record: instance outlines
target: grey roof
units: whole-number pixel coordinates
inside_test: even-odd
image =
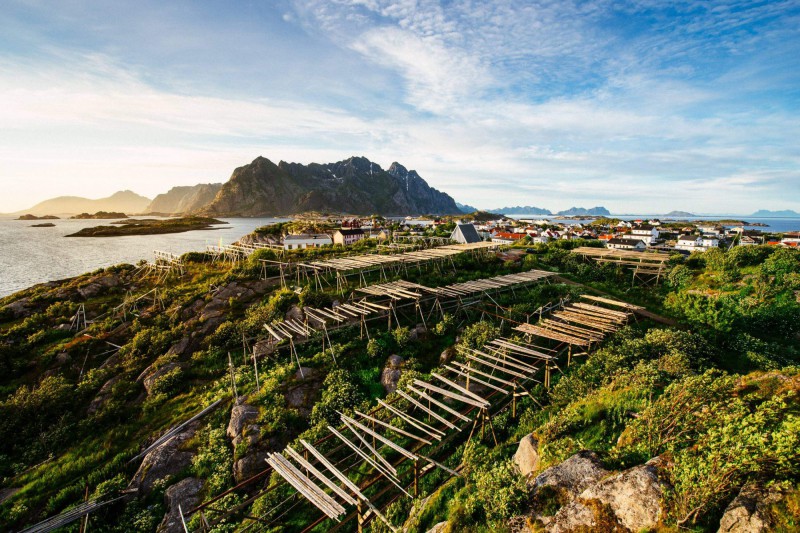
[[[363,230],[359,228],[353,229],[345,229],[344,228],[337,230],[339,232],[343,235],[363,235],[364,231]]]
[[[465,224],[457,224],[451,235],[451,239],[455,240],[461,243],[472,243],[481,242],[482,240],[474,225],[475,224],[467,223]]]
[[[638,244],[636,243],[646,244],[642,240],[632,239],[628,239],[612,238],[607,241],[609,244],[622,245],[634,247]]]

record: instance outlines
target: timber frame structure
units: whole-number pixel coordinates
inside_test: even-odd
[[[282,286],[286,286],[287,280],[294,277],[299,285],[303,281],[313,283],[314,287],[321,290],[331,277],[335,279],[337,293],[344,293],[349,284],[348,279],[355,277],[358,281],[359,286],[368,285],[366,276],[371,273],[377,273],[380,280],[388,281],[392,277],[408,274],[409,268],[417,267],[420,272],[423,265],[429,265],[439,271],[447,267],[455,268],[452,257],[465,253],[479,255],[492,253],[504,245],[488,242],[456,244],[409,251],[404,247],[397,247],[398,253],[377,253],[335,257],[330,259],[304,262],[288,261],[262,260],[262,279],[266,279],[268,266],[278,268]]]
[[[556,306],[553,313],[534,324],[520,324],[515,328],[525,339],[500,337],[488,342],[479,349],[462,350],[463,359],[449,362],[425,379],[416,379],[366,413],[358,411],[351,415],[340,414],[340,426],[328,425],[328,434],[312,444],[301,438],[298,449],[287,447],[282,452],[269,454],[264,471],[189,511],[202,514],[202,524],[212,526],[241,511],[255,500],[287,484],[296,491],[272,508],[265,518],[246,516],[243,531],[277,526],[285,515],[301,506],[316,508],[320,515],[302,530],[306,532],[324,527],[326,531],[336,531],[354,519],[359,532],[374,519],[382,520],[392,531],[398,531],[381,512],[398,498],[419,496],[419,479],[438,468],[449,476],[459,476],[458,469],[443,465],[449,455],[446,445],[461,443],[468,427],[467,441],[480,432],[481,440],[490,435],[495,442],[492,417],[510,408],[512,417],[516,418],[518,397],[530,396],[530,388],[538,382],[549,387],[551,371],[559,369],[556,361],[567,351],[567,365],[573,356],[582,355],[631,319],[638,308],[624,302],[589,295],[591,303],[577,302]],[[227,494],[258,481],[271,480],[233,507],[224,511],[211,507]],[[203,515],[207,510],[219,513],[210,521]],[[583,349],[584,353],[572,353],[573,345]]]
[[[637,251],[589,247],[579,247],[572,250],[575,254],[582,256],[585,260],[594,260],[597,264],[611,263],[632,269],[632,284],[638,281],[645,285],[657,285],[665,274],[666,267],[670,256],[666,253],[655,251]]]

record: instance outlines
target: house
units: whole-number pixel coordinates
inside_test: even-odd
[[[702,249],[702,238],[698,236],[694,235],[681,235],[678,239],[675,248],[679,250],[693,251]]]
[[[701,225],[697,228],[702,234],[712,236],[717,238],[721,237],[724,231],[724,228],[718,226],[712,225]]]
[[[460,223],[456,225],[450,237],[451,239],[463,244],[480,242],[483,240],[477,231],[475,225],[468,223]]]
[[[283,246],[285,250],[312,248],[316,248],[333,244],[330,235],[326,234],[298,234],[296,235],[287,235],[283,240]]]
[[[355,229],[345,229],[343,228],[333,233],[333,243],[345,246],[350,245],[362,239],[366,238],[364,231],[359,228]]]
[[[379,241],[390,240],[392,235],[391,230],[387,229],[381,229],[375,236]]]
[[[496,232],[492,237],[491,241],[495,243],[504,244],[512,244],[528,236],[524,233],[498,232]]]
[[[605,246],[610,249],[633,250],[645,250],[647,246],[642,240],[636,240],[628,238],[623,239],[619,238],[613,238],[606,241]]]
[[[715,248],[719,246],[719,239],[713,236],[703,235],[701,238],[701,246],[705,251],[711,248]]]
[[[650,224],[642,224],[632,228],[631,233],[624,235],[624,239],[641,240],[647,245],[651,246],[655,244],[659,237],[659,232],[658,228]]]

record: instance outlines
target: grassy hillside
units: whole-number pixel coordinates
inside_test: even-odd
[[[631,286],[630,274],[616,267],[587,264],[569,252],[570,242],[536,247],[519,262],[459,255],[449,267],[409,269],[402,277],[431,287],[534,268],[555,270],[579,285],[545,284],[503,295],[457,313],[429,317],[423,331],[413,309],[399,315],[401,326],[387,332],[385,321],[370,326],[370,339],[361,336],[358,324],[331,333],[332,348],[318,337],[297,346],[297,357],[307,373],[301,378],[287,348],[260,353],[258,387],[252,358],[243,357],[243,336],[250,347],[265,335],[263,325],[305,306],[321,307],[343,298],[331,284],[320,289],[302,278],[283,290],[275,277],[262,281],[260,258],[275,257],[268,250],[235,265],[210,261],[202,254],[185,254],[186,274],[160,283],[128,264],[24,290],[0,301],[0,475],[5,498],[0,507],[0,522],[13,529],[44,519],[90,498],[126,497],[89,515],[92,531],[154,531],[168,510],[164,492],[181,480],[200,479],[199,502],[224,494],[204,513],[215,531],[245,530],[259,523],[275,530],[301,530],[319,514],[308,506],[278,507],[295,493],[274,474],[225,494],[242,479],[264,468],[260,454],[305,439],[312,442],[324,434],[327,423],[338,424],[338,412],[369,411],[379,398],[391,398],[380,381],[390,355],[403,357],[401,383],[439,368],[441,353],[456,345],[477,347],[498,334],[510,335],[509,324],[526,321],[541,304],[597,289],[677,321],[677,328],[642,320],[614,335],[598,349],[562,368],[549,391],[540,386],[520,402],[517,419],[506,410],[492,420],[499,447],[490,439],[456,440],[444,447],[447,465],[463,474],[456,478],[437,470],[422,479],[421,493],[427,501],[400,498],[383,511],[390,520],[420,532],[445,519],[451,531],[498,531],[519,523],[542,528],[529,514],[531,506],[556,512],[559,494],[535,501],[511,461],[520,438],[532,432],[539,442],[542,470],[585,448],[597,452],[608,470],[620,470],[658,456],[669,457],[671,491],[666,503],[662,527],[715,530],[723,510],[745,482],[779,483],[787,496],[774,508],[775,519],[789,528],[797,522],[798,392],[800,259],[796,251],[757,247],[673,259],[666,283],[656,288]],[[159,436],[220,398],[223,404],[200,420],[176,452],[186,458],[152,484],[136,481],[141,459],[130,461]],[[231,375],[253,421],[235,439],[228,434],[233,402]],[[292,252],[290,258],[305,261],[343,252],[326,249]],[[69,325],[82,303],[90,323],[79,333]],[[200,514],[193,514],[189,527],[200,528]],[[375,530],[386,529],[377,519],[369,525]],[[364,281],[383,282],[375,272]]]

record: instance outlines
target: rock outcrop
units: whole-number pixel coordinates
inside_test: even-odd
[[[767,510],[768,506],[780,500],[781,496],[777,490],[767,490],[750,484],[744,486],[727,507],[720,521],[718,533],[759,533],[772,530],[773,526]]]
[[[191,477],[184,479],[168,488],[165,492],[165,503],[168,510],[159,526],[158,525],[157,533],[184,533],[184,529],[180,514],[181,512],[185,513],[200,503],[200,493],[203,489],[204,483],[201,479]]]
[[[315,369],[306,367],[302,367],[302,373],[299,368],[295,373],[293,382],[289,384],[285,396],[288,408],[297,410],[300,415],[306,417],[310,416],[312,408],[318,397],[320,389],[322,385],[323,377],[319,371]]]
[[[559,464],[545,470],[535,478],[532,484],[534,491],[540,490],[545,487],[553,487],[573,498],[577,496],[587,488],[598,481],[610,472],[602,467],[598,456],[593,451],[581,451]]]
[[[531,433],[521,439],[514,457],[514,461],[521,474],[527,478],[538,469],[540,461],[540,456],[538,452],[538,441]]]
[[[150,492],[156,482],[177,474],[190,465],[195,452],[184,449],[185,443],[193,438],[199,426],[199,422],[194,422],[186,427],[179,433],[149,452],[144,458],[139,468],[130,483],[129,488],[138,490],[138,496],[144,496]]]
[[[404,361],[402,357],[398,355],[390,355],[387,360],[380,379],[381,383],[388,394],[395,392],[402,373],[402,368]]]
[[[565,505],[551,518],[542,519],[546,530],[555,533],[563,533],[583,529],[630,531],[634,532],[655,527],[662,516],[662,503],[666,485],[661,479],[660,470],[664,465],[662,460],[657,457],[646,463],[588,484],[581,483],[587,487],[574,499]]]

